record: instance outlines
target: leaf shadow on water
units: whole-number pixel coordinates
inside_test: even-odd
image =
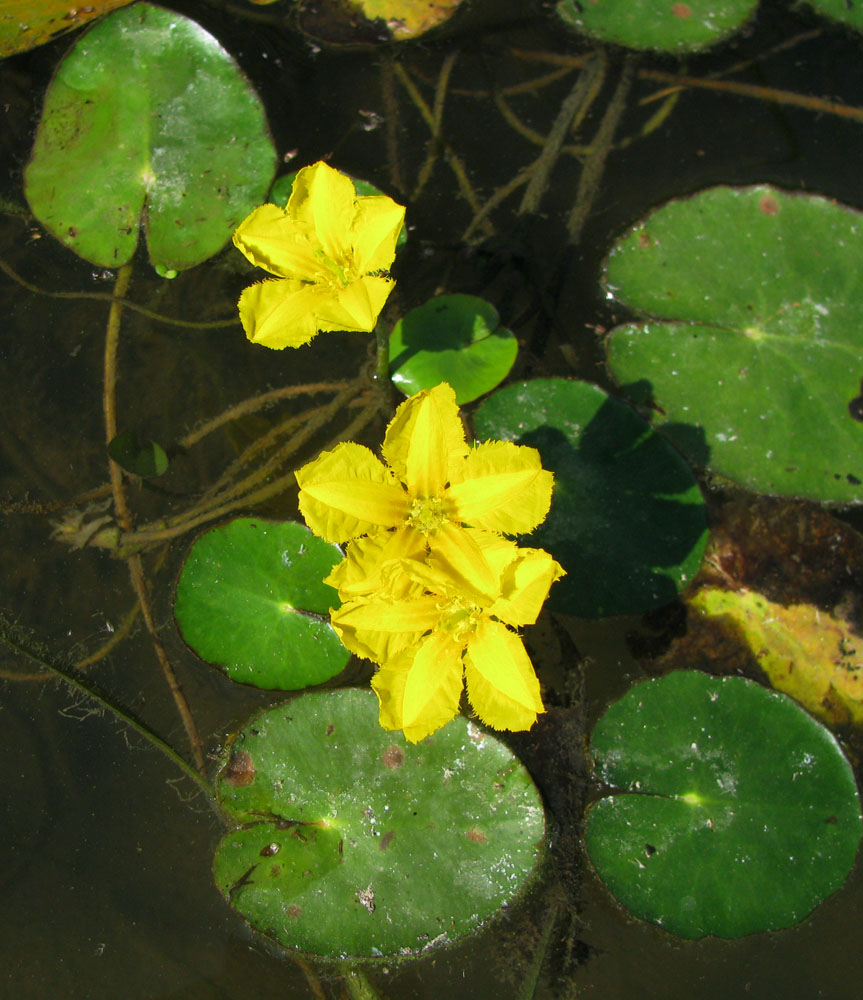
[[[610,398],[599,407],[583,430],[568,434],[552,421],[526,432],[517,442],[537,448],[544,467],[556,474],[552,507],[544,523],[530,537],[530,543],[549,549],[568,572],[551,592],[550,608],[588,618],[645,611],[676,599],[679,588],[698,568],[706,539],[707,517],[690,468],[675,450],[631,409]],[[680,434],[692,445],[686,450],[706,454],[708,450],[700,428],[680,426]]]

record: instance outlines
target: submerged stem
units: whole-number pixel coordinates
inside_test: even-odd
[[[202,776],[206,773],[203,751],[200,739],[190,708],[166,653],[156,627],[145,579],[142,560],[138,553],[132,553],[127,559],[131,582],[159,662],[187,734],[198,770]],[[125,264],[118,273],[114,290],[115,299],[112,303],[107,324],[104,357],[103,405],[106,439],[107,445],[117,436],[116,387],[117,356],[124,300],[131,280],[132,264]],[[125,492],[122,468],[109,457],[109,471],[116,518],[125,535],[132,533],[133,523]]]
[[[146,725],[108,699],[87,683],[27,645],[20,633],[20,629],[0,615],[0,641],[11,650],[26,657],[99,705],[134,730],[176,765],[188,777],[193,780],[209,799],[214,798],[214,790],[207,778],[196,770],[173,748]]]

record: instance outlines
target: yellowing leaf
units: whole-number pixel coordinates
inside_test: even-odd
[[[22,52],[45,43],[66,32],[79,28],[93,19],[127,4],[132,0],[91,0],[85,5],[78,7],[66,0],[0,0],[0,59],[18,52]]]
[[[461,4],[462,0],[353,0],[353,6],[359,9],[367,20],[384,20],[395,40],[405,40],[422,34],[447,20]]]
[[[704,587],[689,601],[690,607],[701,616],[721,619],[747,645],[775,688],[793,697],[814,714],[834,725],[863,722],[863,638],[855,634],[845,622],[809,604],[785,606],[771,602],[756,592],[744,589],[734,592],[715,587]]]

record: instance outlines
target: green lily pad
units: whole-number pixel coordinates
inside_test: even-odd
[[[220,250],[241,220],[261,201],[274,173],[275,154],[260,101],[234,60],[199,24],[181,15],[143,2],[115,12],[86,32],[61,62],[48,90],[31,158],[25,173],[25,194],[35,216],[59,240],[90,263],[114,268],[129,261],[137,247],[140,223],[145,219],[150,260],[162,272],[184,270],[205,260]]]
[[[108,451],[110,458],[127,471],[142,477],[153,477],[161,475],[167,470],[169,462],[166,452],[157,442],[142,437],[137,430],[132,429],[120,433],[109,442]]]
[[[668,0],[560,0],[555,9],[565,24],[595,39],[636,49],[646,49],[669,52],[685,52],[700,49],[714,44],[740,28],[756,9],[759,0],[687,0],[683,2]]]
[[[458,939],[480,927],[517,897],[536,870],[544,848],[544,817],[541,798],[525,768],[501,742],[460,716],[416,746],[378,726],[378,701],[369,690],[343,689],[308,694],[256,716],[229,743],[217,786],[221,807],[239,827],[226,834],[216,849],[214,879],[226,899],[255,928],[285,947],[330,958],[415,954]]]
[[[390,337],[389,350],[391,380],[407,397],[446,381],[455,389],[457,404],[462,405],[492,390],[506,378],[514,363],[518,349],[517,339],[510,330],[500,327],[498,313],[492,304],[478,297],[462,294],[441,295],[410,311],[394,327]]]
[[[863,375],[863,299],[857,292],[863,261],[863,214],[820,197],[788,194],[767,186],[741,188],[715,187],[661,207],[622,238],[606,261],[606,286],[620,302],[662,321],[626,325],[613,330],[608,342],[609,365],[618,382],[648,392],[662,414],[655,422],[685,453],[725,476],[761,492],[845,503],[863,502],[863,414],[858,407]]]
[[[806,0],[807,5],[811,7],[820,14],[857,30],[863,29],[863,8],[859,4],[849,3],[849,0]]]
[[[315,537],[304,525],[253,518],[238,518],[199,535],[187,554],[176,587],[173,611],[183,639],[199,656],[223,669],[232,680],[266,689],[295,690],[331,679],[343,669],[350,657],[329,623],[329,608],[339,606],[336,590],[321,582],[343,555],[338,547]]]
[[[706,510],[690,467],[631,407],[608,396],[602,389],[588,383],[558,379],[539,379],[506,386],[481,404],[473,419],[477,438],[508,440],[536,447],[555,478],[552,505],[546,521],[529,536],[529,543],[550,551],[566,570],[568,575],[554,585],[548,602],[551,608],[588,618],[643,611],[671,601],[698,571],[707,539]]]
[[[789,698],[740,677],[715,678],[696,671],[680,671],[636,685],[604,714],[593,731],[592,748],[599,778],[616,790],[589,808],[585,836],[590,861],[615,897],[636,915],[687,939],[715,935],[729,938],[794,925],[843,884],[853,864],[861,836],[861,807],[852,770],[833,735]]]

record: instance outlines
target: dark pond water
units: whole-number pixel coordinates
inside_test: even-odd
[[[581,165],[575,154],[561,154],[535,213],[518,216],[521,189],[502,201],[467,238],[473,214],[450,166],[454,155],[483,201],[534,159],[575,79],[574,71],[546,80],[561,56],[588,51],[537,4],[478,0],[442,36],[397,48],[328,49],[302,36],[291,24],[292,5],[177,4],[217,36],[240,63],[263,98],[279,154],[296,167],[323,158],[407,201],[411,238],[399,270],[394,312],[416,305],[436,290],[467,291],[490,298],[523,343],[514,376],[573,375],[608,385],[597,329],[615,321],[598,287],[601,260],[613,237],[657,202],[713,184],[763,181],[824,194],[863,208],[863,135],[859,123],[809,109],[715,91],[687,89],[661,126],[642,136],[658,83],[636,76],[618,134],[633,139],[608,156],[577,245],[567,245],[563,222],[577,197]],[[0,687],[0,994],[10,997],[95,1000],[340,997],[346,987],[329,970],[311,985],[300,966],[269,951],[228,909],[212,884],[210,861],[222,824],[168,762],[112,718],[55,683],[10,676],[31,666],[4,654]],[[568,852],[538,891],[470,942],[411,964],[376,969],[369,978],[391,1000],[448,997],[588,998],[598,1000],[757,997],[857,999],[863,974],[859,937],[863,892],[860,872],[798,928],[731,941],[685,942],[625,915],[584,865],[575,838],[563,837]],[[92,546],[73,551],[50,536],[60,513],[41,509],[94,491],[106,482],[102,404],[102,353],[108,305],[100,300],[51,298],[1,275],[0,498],[10,505],[2,524],[0,608],[68,663],[86,658],[120,629],[135,604],[126,563]],[[366,340],[337,333],[293,354],[251,347],[237,324],[211,330],[179,329],[127,313],[120,344],[118,396],[124,420],[169,443],[200,421],[266,389],[294,382],[350,377],[366,359]],[[538,663],[554,713],[545,724],[546,767],[533,758],[541,788],[567,825],[587,791],[581,779],[579,737],[608,702],[642,674],[625,641],[634,621],[579,622],[562,619],[537,631]],[[0,65],[1,173],[0,258],[41,291],[111,291],[111,279],[59,246],[23,211],[22,178],[45,88],[72,35]],[[863,106],[863,41],[785,4],[767,3],[747,30],[712,53],[687,60],[687,74],[702,78],[744,63],[733,79]],[[187,538],[147,558],[156,621],[213,759],[230,730],[271,695],[237,689],[190,654],[173,631],[169,597]],[[130,296],[156,311],[192,321],[231,317],[245,277],[228,252],[168,283],[156,277],[143,259],[136,263]],[[139,625],[89,672],[95,682],[181,749],[185,740],[148,638]],[[128,493],[138,524],[162,517],[213,480],[241,449],[270,426],[264,413],[196,450],[171,470],[162,493],[132,486]],[[421,191],[416,185],[432,148],[428,126],[401,81],[403,73],[431,106],[441,72],[450,73],[437,159]],[[583,144],[594,134],[619,72],[621,53],[611,52],[608,83],[576,140]],[[293,516],[295,498],[283,495],[260,508],[268,516]],[[635,67],[675,71],[675,61],[644,56]],[[553,906],[558,915],[540,968],[536,960]],[[370,445],[380,440],[381,424],[365,431]],[[530,746],[514,742],[531,762]]]

